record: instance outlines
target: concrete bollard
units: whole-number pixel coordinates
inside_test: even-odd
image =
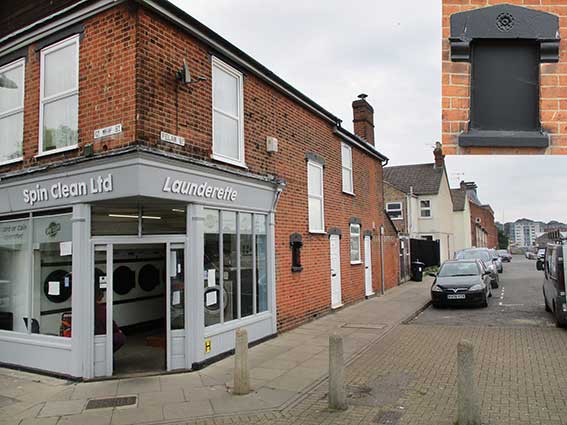
[[[343,338],[338,335],[331,335],[329,338],[329,380],[328,403],[330,409],[339,410],[346,410],[348,406],[346,400],[345,373],[345,369],[343,351]]]
[[[234,384],[233,393],[237,395],[247,395],[250,391],[250,375],[248,361],[248,338],[246,329],[239,329],[236,330],[235,345],[235,356],[234,379]]]
[[[461,340],[458,344],[457,362],[458,396],[458,425],[481,425],[480,414],[480,406],[478,393],[474,375],[474,362],[473,343],[467,340]]]

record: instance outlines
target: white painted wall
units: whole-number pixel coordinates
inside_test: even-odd
[[[465,209],[462,211],[457,211],[453,212],[453,227],[455,239],[455,243],[454,250],[457,251],[468,248],[472,247],[471,225],[470,214],[470,207],[468,197],[465,200]]]

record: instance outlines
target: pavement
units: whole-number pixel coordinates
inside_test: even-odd
[[[231,390],[234,358],[230,356],[199,371],[184,373],[80,383],[24,372],[0,368],[0,425],[61,425],[65,424],[98,425],[113,425],[173,423],[198,423],[209,424],[232,423],[324,423],[319,421],[309,422],[314,412],[316,418],[325,418],[324,412],[331,415],[328,419],[337,423],[348,423],[347,416],[337,416],[326,410],[325,382],[328,375],[328,338],[332,333],[344,336],[344,351],[349,373],[359,367],[360,361],[398,329],[400,324],[412,318],[427,306],[429,299],[430,277],[421,283],[410,282],[390,290],[383,296],[372,298],[341,309],[251,348],[249,354],[253,392],[245,396],[232,395]],[[135,396],[135,402],[132,406],[86,409],[88,401],[122,395]],[[354,424],[365,418],[350,408],[346,415],[354,416]],[[384,386],[388,401],[396,398],[397,393]]]

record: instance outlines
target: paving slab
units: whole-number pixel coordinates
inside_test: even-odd
[[[215,414],[243,413],[270,408],[270,404],[258,397],[255,393],[252,393],[247,395],[234,396],[228,399],[212,400],[210,402]]]
[[[128,425],[149,422],[156,422],[164,419],[162,409],[149,406],[151,407],[131,408],[125,408],[115,409],[112,415],[111,424],[114,425]]]
[[[216,399],[224,399],[232,397],[225,385],[216,385],[218,386],[213,386],[197,388],[192,388],[184,389],[185,401],[189,402],[204,401]]]
[[[78,384],[73,386],[73,392],[70,399],[85,399],[115,396],[117,393],[119,381],[113,380],[108,381],[92,382]]]
[[[60,416],[76,414],[81,413],[85,405],[85,400],[70,400],[68,401],[54,401],[46,402],[44,406],[41,410],[38,416],[43,417]]]
[[[190,417],[199,417],[213,414],[213,409],[210,401],[206,400],[207,401],[192,401],[168,404],[163,407],[163,412],[165,420],[178,419],[182,419]]]
[[[151,376],[153,377],[148,377],[125,379],[119,381],[117,392],[118,395],[135,394],[139,394],[145,392],[156,392],[161,390],[160,376]]]
[[[184,392],[182,388],[178,388],[174,389],[168,389],[163,391],[151,392],[147,392],[139,394],[138,405],[140,407],[161,407],[165,405],[170,403],[181,402],[185,402],[185,397]]]
[[[70,415],[61,417],[57,423],[57,425],[108,425],[111,423],[112,415],[112,409],[94,409],[85,412],[85,413],[77,415]]]

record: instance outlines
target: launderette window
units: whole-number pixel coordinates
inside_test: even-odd
[[[27,332],[24,320],[28,315],[28,303],[27,298],[29,282],[29,264],[30,220],[26,219],[0,222],[0,330]]]
[[[119,206],[107,205],[93,206],[92,213],[91,231],[93,236],[134,235],[139,235],[140,228],[142,235],[151,235],[186,234],[186,210],[184,205],[169,204],[158,206],[146,205],[148,206],[139,206],[134,204],[133,206]]]
[[[206,209],[204,225],[204,288],[205,326],[236,320],[268,310],[267,236],[266,215]]]
[[[33,217],[32,264],[32,271],[33,275],[31,321],[25,318],[32,333],[67,337],[71,337],[72,319],[72,249],[72,231],[71,214],[64,215]]]

